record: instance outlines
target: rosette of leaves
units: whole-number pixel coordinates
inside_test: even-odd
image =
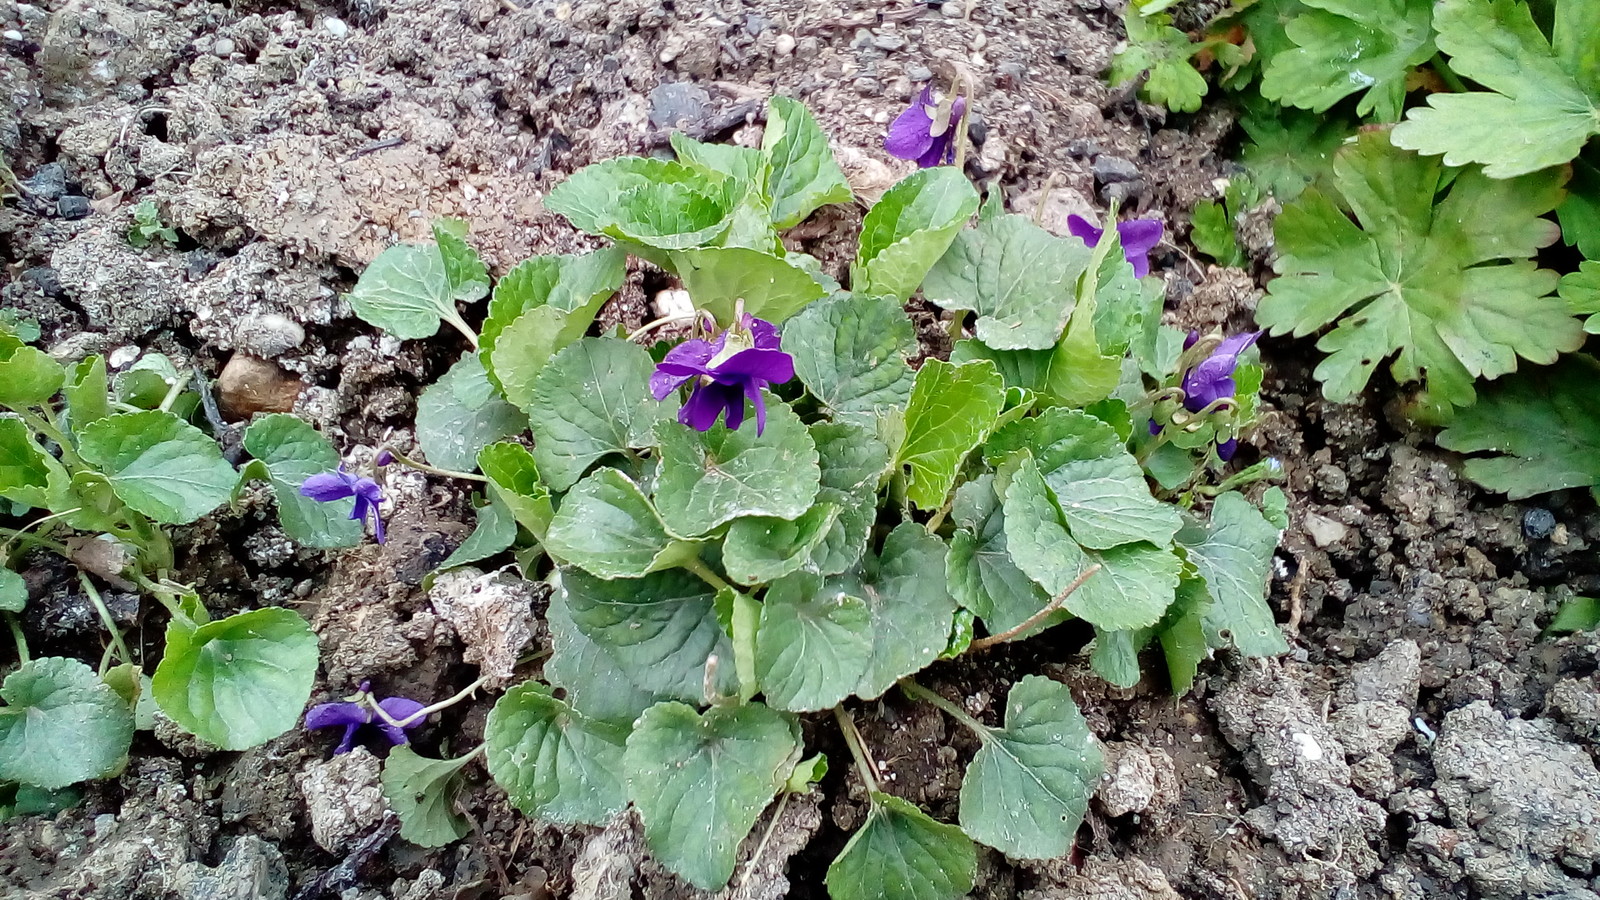
[[[1127,40],[1118,47],[1108,77],[1112,86],[1130,83],[1143,76],[1144,80],[1139,89],[1140,96],[1148,102],[1164,106],[1175,112],[1195,112],[1208,91],[1207,81],[1194,66],[1192,58],[1204,48],[1191,40],[1188,34],[1172,26],[1172,15],[1151,9],[1155,4],[1128,4],[1124,17]]]
[[[1301,10],[1283,24],[1283,35],[1293,46],[1277,52],[1265,61],[1259,90],[1264,97],[1282,104],[1321,113],[1349,95],[1363,92],[1357,106],[1358,115],[1389,123],[1399,119],[1413,68],[1434,55],[1431,0],[1300,0]]]
[[[1559,236],[1556,224],[1541,217],[1561,202],[1564,174],[1557,169],[1497,181],[1478,169],[1448,170],[1436,160],[1392,147],[1383,131],[1363,134],[1334,158],[1333,195],[1311,188],[1276,219],[1279,274],[1257,311],[1257,321],[1275,334],[1304,336],[1335,324],[1317,343],[1329,355],[1314,370],[1328,399],[1346,401],[1364,386],[1378,365],[1393,356],[1390,370],[1398,383],[1423,382],[1430,403],[1446,409],[1475,402],[1474,378],[1494,379],[1516,370],[1518,358],[1545,365],[1582,344],[1582,327],[1554,291],[1559,277],[1529,258]]]

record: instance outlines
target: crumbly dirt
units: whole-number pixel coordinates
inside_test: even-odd
[[[101,352],[120,370],[154,349],[217,380],[235,354],[275,362],[304,415],[359,464],[384,442],[409,451],[416,394],[466,349],[459,336],[401,343],[360,324],[341,297],[361,267],[392,242],[423,237],[436,216],[469,218],[474,243],[497,274],[526,256],[595,246],[542,207],[542,196],[576,167],[619,154],[659,152],[672,126],[706,139],[759,142],[764,98],[782,91],[814,109],[860,196],[871,199],[910,168],[880,150],[885,127],[926,79],[965,67],[979,92],[969,174],[1054,230],[1114,199],[1169,226],[1152,263],[1166,277],[1172,320],[1187,327],[1248,329],[1263,273],[1203,266],[1186,242],[1188,210],[1227,174],[1228,111],[1172,117],[1101,81],[1120,33],[1118,1],[1082,0],[942,4],[748,0],[340,0],[334,3],[176,0],[0,0],[0,154],[24,183],[59,163],[59,186],[0,203],[0,303],[38,319],[51,352],[66,361]],[[979,898],[1215,899],[1600,897],[1600,636],[1538,639],[1561,598],[1600,589],[1600,514],[1576,492],[1510,504],[1461,480],[1457,464],[1375,399],[1332,405],[1317,394],[1310,343],[1266,340],[1265,419],[1240,456],[1283,461],[1293,520],[1277,559],[1271,599],[1293,647],[1281,660],[1212,659],[1192,693],[1173,700],[1159,674],[1125,691],[1090,673],[1078,627],[931,670],[925,681],[985,721],[998,721],[1010,683],[1038,671],[1069,684],[1108,756],[1107,777],[1068,859],[1014,863],[980,850]],[[253,751],[226,754],[161,733],[137,737],[133,765],[63,814],[0,825],[0,897],[79,898],[343,897],[348,899],[699,897],[642,855],[638,821],[625,815],[602,828],[559,828],[526,819],[475,766],[460,802],[473,834],[431,852],[397,839],[393,819],[327,792],[329,736],[294,732]],[[324,652],[314,703],[341,697],[368,679],[381,694],[445,697],[526,649],[495,627],[454,627],[428,598],[423,579],[471,529],[468,497],[452,483],[413,476],[389,485],[400,502],[388,545],[330,554],[297,549],[274,525],[270,493],[248,489],[237,508],[177,534],[181,566],[218,611],[261,604],[291,605],[313,622]],[[823,897],[826,866],[865,814],[865,797],[831,723],[806,723],[807,743],[836,761],[817,793],[789,802],[765,850],[726,897]],[[892,696],[856,711],[889,789],[950,822],[974,738],[935,711]],[[30,556],[29,640],[61,652],[81,652],[96,620],[61,568]],[[843,276],[861,209],[827,209],[787,238]],[[447,711],[413,733],[422,752],[450,755],[479,741],[492,692]],[[638,325],[668,280],[636,263],[601,322]],[[122,236],[145,199],[183,236],[178,245],[135,250]],[[926,355],[949,351],[936,310],[913,307]],[[1271,253],[1270,230],[1254,229],[1245,241],[1258,267]],[[1523,531],[1535,507],[1555,515],[1554,531]],[[542,595],[533,593],[532,648],[543,646]],[[115,615],[137,621],[135,602],[110,597]],[[229,407],[232,442],[250,411]]]

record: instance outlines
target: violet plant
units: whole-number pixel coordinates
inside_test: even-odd
[[[632,804],[654,857],[693,886],[716,891],[733,879],[738,851],[776,797],[770,830],[788,796],[813,790],[826,765],[802,746],[800,718],[823,715],[838,723],[871,803],[867,819],[827,872],[834,898],[956,898],[973,886],[977,841],[1020,859],[1068,854],[1102,769],[1100,752],[1065,684],[1032,674],[1013,685],[1002,718],[983,722],[917,677],[946,657],[984,653],[1074,619],[1093,631],[1092,666],[1120,686],[1141,680],[1140,653],[1156,647],[1174,690],[1187,691],[1202,660],[1220,647],[1261,657],[1286,650],[1263,594],[1284,515],[1282,492],[1266,489],[1261,509],[1236,489],[1272,467],[1263,463],[1223,480],[1216,445],[1248,435],[1261,371],[1233,338],[1228,373],[1211,373],[1215,336],[1184,350],[1184,334],[1160,325],[1161,279],[1138,277],[1127,257],[1148,250],[1110,230],[1091,247],[985,204],[956,167],[931,165],[899,182],[865,214],[846,289],[809,256],[785,250],[779,235],[823,205],[852,199],[826,138],[799,102],[774,97],[761,149],[712,145],[673,135],[677,161],[623,157],[582,168],[548,194],[545,206],[614,245],[582,256],[532,257],[493,281],[455,224],[436,229],[437,242],[387,249],[363,275],[349,299],[362,318],[403,338],[428,337],[445,321],[464,332],[471,349],[419,402],[416,439],[430,463],[488,483],[478,531],[450,565],[513,550],[526,578],[548,581],[551,652],[540,675],[506,691],[488,716],[485,745],[450,760],[428,760],[399,747],[384,777],[413,841],[444,844],[466,829],[444,801],[477,753],[519,810],[548,822],[601,824]],[[982,747],[966,772],[957,824],[942,823],[894,795],[852,712],[892,691],[935,706],[977,735]],[[621,283],[625,254],[648,260],[681,282],[696,307],[693,317],[595,333],[594,315]],[[905,302],[916,293],[947,311],[954,352],[922,361]],[[1182,407],[1184,378],[1201,379],[1218,398],[1195,412]],[[488,296],[487,317],[474,331],[456,304]],[[906,877],[889,884],[876,874],[892,861]],[[676,326],[667,348],[641,345]]]

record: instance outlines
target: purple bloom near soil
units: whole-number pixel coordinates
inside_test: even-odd
[[[1198,413],[1218,399],[1235,397],[1238,386],[1234,378],[1240,355],[1257,341],[1262,332],[1257,331],[1234,335],[1223,340],[1208,357],[1190,369],[1183,377],[1181,387],[1185,395],[1183,406],[1189,412]],[[1218,457],[1224,461],[1231,460],[1237,450],[1238,438],[1230,438],[1216,445]]]
[[[310,476],[301,485],[299,494],[319,502],[331,502],[351,497],[356,500],[349,519],[364,521],[370,517],[373,524],[375,539],[380,544],[384,542],[384,525],[379,507],[383,499],[381,488],[372,479],[351,474],[341,464],[337,470]]]
[[[691,395],[679,411],[678,421],[702,432],[708,431],[724,413],[726,427],[737,431],[744,419],[746,398],[754,402],[758,436],[764,429],[766,410],[761,390],[768,385],[787,382],[794,377],[793,358],[782,350],[778,329],[771,323],[745,314],[739,327],[726,330],[713,341],[693,338],[669,350],[649,381],[654,398],[661,401],[681,386],[693,382]]]
[[[948,120],[936,129],[935,117],[938,113],[938,104],[934,97],[930,86],[925,86],[907,110],[900,114],[890,126],[884,145],[887,152],[898,158],[916,161],[919,167],[926,168],[949,164],[954,161],[956,132],[966,108],[965,97],[957,97],[952,103]]]
[[[364,702],[342,701],[317,705],[307,712],[304,727],[311,730],[340,726],[345,728],[341,742],[335,750],[336,755],[348,752],[353,748],[356,735],[363,726],[373,725],[387,738],[391,745],[402,745],[408,743],[407,730],[419,727],[427,717],[421,717],[398,728],[379,718]],[[424,708],[424,704],[404,697],[388,697],[377,702],[389,717],[399,722],[404,722]],[[359,694],[370,694],[370,682],[362,682]]]
[[[1138,219],[1118,223],[1116,227],[1125,258],[1132,266],[1136,277],[1143,278],[1149,273],[1148,253],[1159,243],[1163,233],[1163,227],[1160,221],[1153,219]],[[1068,216],[1068,229],[1070,233],[1084,241],[1091,248],[1096,246],[1105,232],[1076,214]]]

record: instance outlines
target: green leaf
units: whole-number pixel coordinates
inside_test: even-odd
[[[118,400],[143,409],[152,410],[157,408],[171,388],[178,380],[177,370],[169,358],[159,353],[147,353],[141,357],[126,371],[119,373],[114,380],[115,391]]]
[[[108,478],[118,497],[131,508],[164,524],[183,524],[192,522],[229,500],[239,475],[222,456],[216,442],[188,423],[165,411],[114,414],[91,423],[80,432],[80,455]]]
[[[1591,69],[1577,68],[1570,46],[1593,45],[1594,32],[1563,40],[1573,42],[1560,57],[1535,24],[1530,7],[1514,0],[1440,0],[1435,15],[1438,48],[1450,57],[1450,66],[1457,74],[1479,83],[1489,90],[1430,94],[1427,106],[1414,107],[1391,135],[1396,146],[1431,155],[1443,154],[1445,165],[1456,166],[1481,163],[1488,178],[1507,179],[1565,163],[1576,157],[1590,137],[1600,133],[1600,80]],[[1577,9],[1592,0],[1560,0],[1556,7]]]
[[[703,434],[678,423],[663,423],[658,429],[661,465],[656,481],[655,500],[665,524],[675,534],[692,537],[704,535],[725,523],[744,516],[766,516],[795,520],[812,506],[820,478],[817,452],[808,431],[788,405],[768,395],[766,430],[758,436],[754,421],[746,421],[738,431],[730,431],[720,422]]]
[[[51,398],[61,387],[66,377],[64,369],[43,351],[25,345],[20,339],[8,332],[0,332],[0,404],[14,409],[22,409],[43,403]]]
[[[767,702],[776,708],[796,712],[824,710],[837,705],[854,691],[873,655],[872,616],[863,600],[838,591],[825,590],[821,577],[802,572],[785,578],[770,586],[761,605],[761,619],[756,635],[757,678]]]
[[[1579,269],[1564,276],[1559,283],[1559,295],[1566,303],[1570,312],[1576,315],[1588,315],[1583,329],[1590,334],[1600,333],[1600,261],[1585,260]]]
[[[19,419],[0,416],[0,497],[34,508],[50,508],[51,495],[68,481],[66,470],[38,444],[29,428]]]
[[[1031,450],[1047,485],[1051,489],[1074,540],[1085,548],[1104,549],[1140,541],[1166,546],[1182,523],[1175,507],[1152,497],[1143,470],[1112,426],[1084,412],[1057,407],[1013,424],[995,434],[985,446],[985,457],[994,464],[1017,450]]]
[[[1546,635],[1561,634],[1600,629],[1600,599],[1579,596],[1570,598],[1563,603],[1545,631]]]
[[[1128,544],[1101,551],[1085,550],[1074,541],[1063,521],[1060,510],[1034,460],[1024,451],[1008,460],[1001,476],[1010,475],[1003,502],[1007,547],[1015,563],[1053,597],[1061,593],[1090,566],[1099,563],[1102,567],[1065,599],[1065,609],[1104,630],[1124,630],[1154,625],[1172,601],[1179,573],[1179,560],[1170,550],[1147,543]]]
[[[487,478],[491,494],[509,509],[518,523],[525,527],[539,540],[543,541],[554,514],[549,488],[542,482],[536,462],[528,449],[518,444],[502,442],[489,445],[479,452],[478,465]]]
[[[1094,672],[1107,682],[1125,690],[1133,688],[1142,680],[1138,656],[1153,636],[1154,628],[1109,631],[1097,629],[1090,662]]]
[[[813,552],[809,568],[823,575],[833,575],[848,571],[861,559],[877,515],[876,495],[879,481],[889,463],[889,449],[865,428],[852,423],[816,423],[809,428],[818,449],[821,474],[817,502],[834,504],[840,510],[832,526]]]
[[[1261,88],[1262,95],[1279,103],[1322,113],[1344,97],[1366,89],[1357,107],[1358,114],[1389,123],[1400,119],[1411,69],[1433,57],[1430,0],[1305,0],[1306,10],[1287,23],[1286,34],[1296,47],[1273,57],[1265,66]]]
[[[1047,605],[1052,598],[1015,564],[1007,548],[1004,527],[1004,514],[994,490],[994,476],[986,474],[958,488],[951,516],[961,527],[952,536],[946,574],[950,592],[960,605],[982,619],[989,633],[998,634],[1020,625]],[[1070,618],[1070,614],[1061,609],[1018,638],[1029,636]]]
[[[0,687],[0,697],[7,705],[0,708],[0,781],[11,781],[46,789],[56,789],[78,782],[114,774],[125,762],[134,730],[132,710],[113,689],[102,682],[89,667],[74,659],[47,657],[28,661],[7,675]]]
[[[1180,697],[1191,689],[1197,676],[1199,663],[1210,655],[1211,648],[1204,632],[1204,619],[1213,601],[1203,579],[1185,577],[1180,580],[1174,602],[1157,633],[1162,646],[1174,695]]]
[[[531,401],[532,382],[551,355],[582,337],[605,302],[614,294],[624,280],[626,253],[614,247],[576,256],[534,256],[521,262],[497,282],[482,329],[479,354],[491,382],[505,390],[510,401],[521,407]],[[514,325],[517,331],[501,346],[501,334]],[[521,387],[514,394],[507,382],[513,380]]]
[[[743,300],[745,313],[776,323],[782,322],[814,301],[826,296],[826,290],[809,273],[772,254],[744,247],[717,247],[687,250],[673,254],[674,265],[696,307],[710,312],[724,325],[732,324],[736,300]]]
[[[109,384],[105,360],[99,356],[90,356],[78,362],[68,377],[63,392],[67,406],[67,413],[70,431],[74,432],[81,431],[84,426],[109,414]]]
[[[712,708],[700,716],[691,707],[678,703],[662,703],[643,713],[628,740],[624,760],[630,794],[643,822],[646,843],[653,857],[689,883],[704,890],[719,890],[732,875],[738,847],[774,793],[783,785],[800,749],[798,726],[790,719],[759,704]]]
[[[1338,115],[1313,113],[1259,101],[1246,105],[1246,112],[1240,119],[1240,126],[1251,141],[1241,148],[1240,160],[1254,181],[1283,203],[1294,200],[1309,186],[1320,183],[1330,174],[1333,155],[1353,129],[1353,125]]]
[[[470,335],[471,330],[461,318],[455,304],[457,296],[439,246],[402,244],[387,248],[362,272],[355,287],[346,297],[356,315],[366,322],[404,340],[428,338],[435,334],[442,320]]]
[[[557,353],[536,379],[530,426],[535,438],[533,454],[543,477],[552,490],[565,491],[578,481],[591,464],[606,455],[653,442],[653,437],[637,438],[651,435],[655,422],[677,412],[651,399],[646,387],[655,366],[647,351],[635,344],[614,338],[585,338]]]
[[[601,580],[573,568],[561,571],[561,587],[567,609],[578,630],[609,653],[615,663],[640,688],[664,696],[696,703],[704,700],[706,659],[714,655],[720,660],[715,688],[726,697],[736,692],[731,642],[715,616],[713,592],[700,580],[678,569],[657,572],[637,580]]]
[[[0,566],[0,611],[19,613],[23,611],[27,601],[27,589],[25,581],[21,575],[9,568]]]
[[[1265,598],[1273,555],[1282,531],[1270,522],[1238,492],[1230,491],[1217,497],[1206,529],[1181,532],[1179,538],[1189,560],[1204,580],[1214,601],[1202,618],[1207,640],[1215,648],[1232,643],[1245,656],[1271,656],[1288,650]]]
[[[673,131],[668,138],[679,162],[695,170],[710,180],[731,179],[740,187],[739,196],[745,196],[751,189],[759,189],[765,182],[768,159],[767,155],[758,149],[729,144],[699,142],[680,131]]]
[[[975,333],[980,341],[996,349],[1053,349],[1072,312],[1075,284],[1088,265],[1092,251],[1081,241],[1057,238],[1022,215],[1002,215],[981,221],[977,228],[962,231],[928,274],[922,291],[927,299],[944,308],[976,312]]]
[[[491,496],[490,500],[475,509],[476,523],[473,533],[449,555],[439,566],[440,570],[471,564],[490,558],[510,548],[517,538],[517,523],[513,513],[504,503]]]
[[[1564,241],[1569,246],[1576,246],[1588,260],[1600,261],[1600,167],[1591,159],[1600,159],[1600,155],[1591,152],[1588,158],[1577,158],[1572,163],[1573,177],[1569,183],[1567,197],[1557,211]]]
[[[935,821],[912,804],[896,797],[874,791],[869,794],[871,805],[866,823],[860,828],[829,867],[825,881],[831,900],[956,900],[967,895],[974,886],[976,874],[976,847],[960,828]]]
[[[1472,481],[1515,500],[1570,487],[1591,487],[1600,483],[1600,398],[1594,390],[1600,367],[1591,356],[1567,356],[1552,367],[1527,370],[1488,386],[1476,405],[1460,411],[1449,427],[1436,437],[1440,447],[1462,453],[1484,453],[1467,460],[1463,471]]]
[[[400,836],[410,842],[426,848],[442,847],[463,837],[471,830],[466,819],[454,811],[454,799],[460,788],[460,772],[473,758],[472,754],[449,760],[437,760],[418,755],[411,747],[402,745],[391,750],[382,768],[381,781],[384,797],[400,818]]]
[[[901,523],[884,539],[882,554],[867,560],[861,571],[829,578],[824,589],[830,595],[842,594],[863,599],[871,615],[872,659],[854,690],[863,699],[876,699],[903,677],[917,672],[936,659],[945,648],[957,607],[944,579],[947,549],[944,543],[918,523]]]
[[[545,618],[551,637],[552,654],[545,662],[543,676],[551,685],[564,690],[566,704],[591,719],[627,729],[642,712],[663,698],[634,684],[609,651],[592,641],[580,631],[573,621],[563,592],[558,590],[551,595]]]
[[[1099,748],[1066,685],[1042,676],[1029,675],[1013,685],[1007,699],[1005,728],[980,731],[981,748],[966,771],[960,794],[960,824],[967,834],[1015,859],[1052,859],[1066,855],[1087,810],[1088,800],[1097,788],[1104,764]]]
[[[965,176],[953,167],[943,166],[919,170],[891,187],[864,217],[857,256],[852,265],[852,291],[862,295],[891,297],[902,303],[910,297],[979,206],[979,196]]]
[[[956,366],[930,357],[917,372],[905,416],[906,436],[896,463],[907,468],[907,497],[921,509],[930,510],[941,508],[967,455],[987,437],[1002,409],[1005,387],[997,369],[990,363],[979,361]]]
[[[469,228],[468,223],[458,219],[440,219],[432,223],[432,231],[444,268],[445,276],[455,300],[469,303],[480,299],[488,294],[490,281],[487,269],[475,250],[465,241]]]
[[[1334,183],[1360,224],[1356,224],[1319,191],[1309,190],[1278,217],[1275,227],[1279,274],[1257,309],[1256,320],[1274,333],[1304,336],[1339,322],[1317,345],[1331,354],[1314,370],[1328,399],[1344,401],[1363,388],[1377,364],[1396,353],[1391,371],[1398,382],[1426,380],[1427,391],[1441,402],[1462,407],[1474,402],[1473,377],[1496,378],[1514,371],[1518,357],[1545,364],[1582,344],[1581,328],[1558,297],[1549,296],[1557,281],[1555,273],[1537,268],[1528,257],[1557,238],[1555,223],[1540,218],[1559,202],[1561,173],[1549,172],[1496,182],[1477,170],[1461,171],[1435,206],[1447,176],[1438,162],[1394,149],[1381,133],[1364,133],[1336,157]]]
[[[1142,16],[1130,5],[1124,16],[1128,39],[1113,59],[1108,78],[1113,87],[1131,82],[1147,71],[1150,75],[1140,89],[1141,98],[1153,104],[1162,105],[1175,112],[1195,112],[1208,90],[1207,82],[1189,61],[1197,48],[1183,31],[1171,27],[1172,16],[1164,14]]]
[[[163,712],[186,730],[226,750],[244,750],[261,744],[295,727],[311,691],[318,661],[317,638],[301,617],[285,608],[265,608],[242,613],[195,627],[177,618],[167,628],[165,653],[152,678],[152,694]]]
[[[1088,406],[1107,399],[1121,382],[1122,352],[1112,354],[1101,352],[1110,343],[1097,336],[1097,310],[1099,306],[1098,297],[1089,302],[1081,302],[1074,310],[1064,335],[1049,356],[1041,391],[1051,404],[1072,407]]]
[[[1204,199],[1197,202],[1192,213],[1191,240],[1198,249],[1224,267],[1239,267],[1245,265],[1247,259],[1239,246],[1235,235],[1233,221],[1223,203],[1215,200]]]
[[[737,184],[726,178],[715,182],[692,167],[669,161],[624,156],[587,166],[557,185],[545,198],[545,208],[564,216],[579,230],[625,240],[660,250],[678,250],[710,245],[729,229],[740,195]]]
[[[778,229],[788,229],[800,223],[819,207],[833,203],[851,203],[854,198],[845,176],[834,158],[826,137],[805,105],[789,97],[775,96],[770,100],[762,150],[770,161],[765,188],[772,203],[772,222]]]
[[[500,398],[489,381],[482,363],[476,353],[465,354],[434,384],[425,389],[417,402],[416,425],[417,442],[433,465],[448,469],[469,471],[475,467],[478,453],[489,444],[528,428],[528,418],[518,409]]]
[[[303,420],[289,414],[271,414],[257,419],[246,429],[243,441],[246,451],[264,464],[279,507],[279,520],[289,537],[303,546],[319,548],[349,547],[359,543],[363,535],[363,523],[350,518],[354,499],[319,502],[301,495],[299,489],[308,477],[336,469],[341,459],[329,441]]]
[[[495,704],[484,727],[489,774],[506,790],[512,804],[525,813],[553,823],[600,825],[628,804],[621,773],[625,731],[593,720],[552,695],[550,687],[529,680],[507,691]]]
[[[730,525],[723,547],[723,566],[730,580],[746,586],[768,583],[798,570],[813,558],[815,552],[836,525],[841,508],[831,503],[818,503],[797,519],[787,520],[763,516],[738,518]]]
[[[568,562],[602,578],[636,578],[658,570],[675,567],[695,557],[697,544],[676,540],[667,532],[660,516],[636,484],[620,471],[606,466],[583,479],[564,498],[543,542],[547,552],[560,561]]]
[[[793,357],[797,376],[810,392],[839,418],[866,419],[881,409],[905,407],[915,375],[906,360],[918,351],[914,327],[898,301],[885,297],[864,297],[842,292],[812,305],[790,321],[783,330],[783,349]]]

